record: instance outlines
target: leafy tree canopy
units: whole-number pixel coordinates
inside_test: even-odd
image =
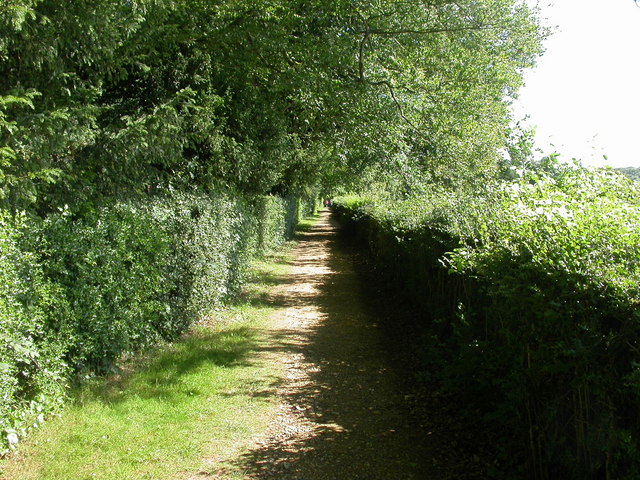
[[[34,206],[43,212],[64,204],[90,205],[104,195],[125,195],[168,189],[227,187],[255,193],[296,191],[328,183],[341,183],[373,167],[449,181],[493,172],[508,124],[508,103],[521,84],[521,72],[536,60],[544,32],[538,25],[536,14],[521,0],[400,1],[346,0],[251,0],[240,2],[229,0],[0,0],[0,149],[2,202],[13,209]]]

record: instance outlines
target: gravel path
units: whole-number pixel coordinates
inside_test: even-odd
[[[358,279],[353,270],[351,257],[340,249],[336,242],[334,227],[326,210],[317,225],[302,237],[295,250],[291,273],[273,290],[271,301],[280,307],[273,319],[273,330],[269,334],[271,341],[265,353],[270,361],[284,362],[286,376],[275,389],[279,400],[269,431],[256,440],[255,446],[233,463],[243,472],[246,479],[276,479],[281,480],[434,479],[425,432],[411,424],[406,397],[398,390],[399,382],[382,345],[381,333],[364,308]]]

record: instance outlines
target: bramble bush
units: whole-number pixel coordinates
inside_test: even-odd
[[[640,391],[640,308],[640,254],[637,247],[640,241],[640,191],[634,183],[610,170],[593,170],[558,166],[551,172],[522,172],[516,180],[495,183],[481,193],[436,191],[407,201],[382,205],[335,200],[339,216],[360,227],[360,237],[366,239],[380,272],[425,311],[430,321],[424,328],[424,357],[438,363],[437,377],[445,389],[473,409],[481,408],[487,429],[503,439],[498,448],[502,467],[490,473],[497,477],[517,474],[531,478],[637,478],[640,474],[640,416],[637,409]]]
[[[111,371],[122,356],[164,340],[174,339],[194,322],[231,297],[242,284],[246,266],[252,257],[269,253],[284,241],[288,225],[296,222],[298,218],[287,218],[287,212],[299,212],[287,205],[298,200],[267,196],[247,198],[227,193],[199,194],[174,193],[170,196],[143,200],[114,201],[80,217],[64,210],[41,219],[0,218],[0,289],[0,346],[2,353],[0,364],[0,428],[3,432],[4,446],[0,446],[0,452],[13,445],[32,425],[40,422],[63,403],[66,389],[72,379]]]

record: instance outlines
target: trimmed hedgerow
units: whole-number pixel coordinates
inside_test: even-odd
[[[59,405],[63,396],[68,369],[62,358],[69,344],[65,335],[48,329],[51,313],[65,311],[65,301],[58,286],[46,279],[34,255],[20,250],[19,241],[24,224],[21,218],[12,219],[0,213],[0,430],[3,434],[4,447],[0,443],[0,453],[8,446],[13,446],[29,428],[42,422],[45,416]]]
[[[519,475],[530,478],[638,478],[640,474],[640,417],[637,406],[640,401],[640,250],[640,192],[635,184],[609,170],[558,168],[552,174],[528,173],[511,182],[496,183],[482,193],[435,191],[422,197],[383,206],[351,199],[335,201],[336,212],[366,241],[381,275],[425,312],[424,355],[439,368],[432,370],[446,390],[468,405],[485,412],[483,422],[503,440],[498,448],[502,462],[491,474],[509,476],[520,470]]]
[[[287,225],[298,220],[287,218],[287,201],[277,197],[256,197],[249,199],[226,193],[204,195],[177,193],[167,197],[143,200],[115,201],[79,218],[64,210],[41,220],[30,218],[29,222],[0,217],[0,375],[0,428],[3,432],[5,452],[32,425],[62,404],[66,387],[72,378],[110,371],[122,356],[163,340],[173,339],[201,317],[236,293],[242,284],[246,265],[252,257],[270,252],[285,240]]]

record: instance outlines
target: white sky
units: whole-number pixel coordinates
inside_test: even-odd
[[[551,5],[548,0],[541,0],[542,15],[547,25],[556,26],[555,33],[545,42],[546,53],[540,58],[536,69],[527,72],[519,100],[514,105],[515,119],[530,116],[525,124],[537,127],[536,144],[545,154],[557,152],[565,159],[578,158],[586,165],[635,166],[640,168],[640,10],[633,0],[555,0]],[[605,153],[609,160],[602,159]]]

